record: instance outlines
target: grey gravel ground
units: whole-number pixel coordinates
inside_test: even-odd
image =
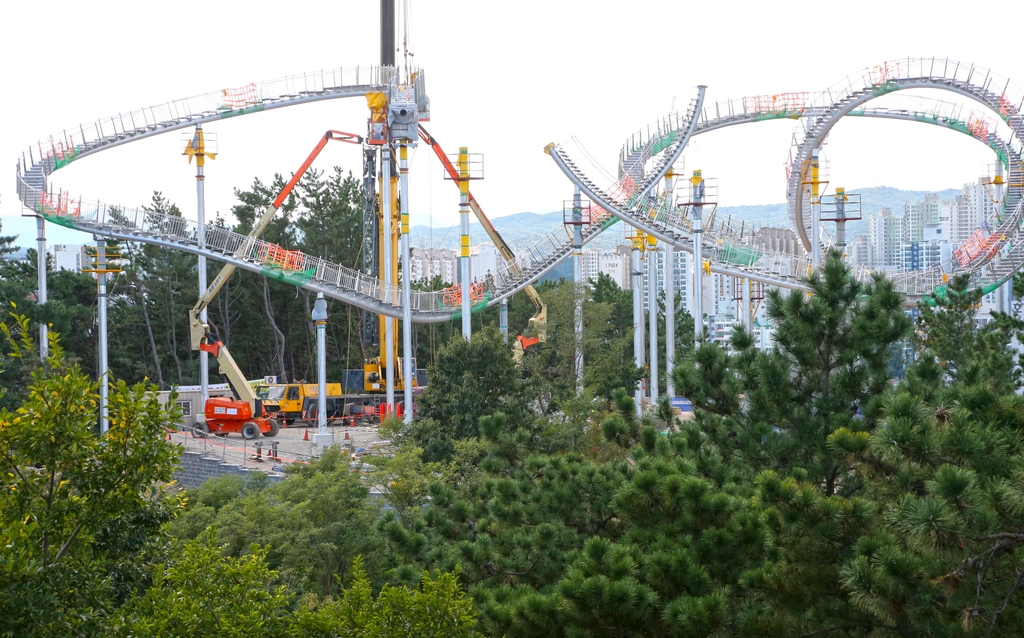
[[[269,472],[277,470],[291,463],[304,463],[320,455],[324,449],[312,442],[317,430],[316,426],[308,429],[309,440],[304,440],[306,428],[282,428],[276,437],[269,438],[261,436],[253,440],[245,440],[238,434],[229,434],[225,437],[211,436],[205,439],[192,436],[189,431],[169,432],[171,441],[189,450],[199,452],[208,457],[219,458],[226,462],[238,464],[244,467],[264,469]],[[364,426],[327,426],[328,434],[332,434],[333,444],[348,447],[355,455],[371,450],[371,444],[380,441],[376,427]],[[278,459],[269,459],[274,441],[278,443]],[[257,461],[257,442],[262,444],[261,457],[265,460]]]

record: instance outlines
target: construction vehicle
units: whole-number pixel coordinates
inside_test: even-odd
[[[518,335],[515,344],[515,360],[519,361],[528,347],[546,341],[547,306],[543,302],[533,285],[528,285],[523,289],[537,310],[529,320],[531,336]],[[513,252],[484,213],[475,197],[469,191],[468,200],[470,208],[501,255],[516,276],[520,274],[520,269]],[[459,178],[459,171],[448,158],[438,142],[420,124],[419,129],[420,138],[429,145],[442,164],[451,179],[458,182]]]
[[[387,407],[384,403],[385,397],[378,393],[374,394],[344,395],[336,397],[329,397],[326,401],[326,421],[328,425],[357,425],[370,426],[380,424],[383,417],[387,416]],[[303,417],[295,422],[296,427],[313,427],[318,421],[319,409],[317,397],[306,398],[303,407]],[[404,412],[404,402],[399,400],[396,405],[395,416],[401,416]]]
[[[286,427],[291,425],[297,420],[305,418],[304,413],[306,403],[308,399],[317,400],[319,389],[318,384],[300,383],[289,383],[285,384],[267,384],[258,386],[256,391],[258,399],[262,400],[265,411]],[[326,383],[326,394],[328,398],[342,396],[341,383]]]
[[[202,318],[203,313],[236,268],[230,262],[224,266],[189,312],[190,338],[192,350],[208,352],[217,360],[220,373],[227,378],[235,397],[212,397],[206,400],[202,419],[197,419],[196,431],[201,435],[239,433],[246,439],[253,439],[262,434],[268,437],[277,436],[282,423],[269,414],[224,344],[209,333],[209,325]],[[258,237],[270,222],[306,171],[328,142],[332,140],[361,144],[363,139],[358,135],[328,130],[313,151],[257,221],[233,255],[234,259],[243,260],[249,257]],[[203,144],[202,130],[197,130],[197,135],[185,153],[201,151]],[[276,248],[282,255],[281,267],[287,267],[290,252],[271,245],[262,247],[268,250]]]

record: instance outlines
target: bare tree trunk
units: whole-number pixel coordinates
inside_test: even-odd
[[[263,277],[264,299],[264,304],[265,312],[269,320],[275,336],[275,362],[278,367],[278,374],[282,382],[287,382],[288,377],[285,366],[285,336],[278,327],[274,317],[270,302],[269,287],[268,280]]]
[[[170,318],[169,323],[171,327],[170,335],[171,341],[170,346],[177,368],[178,385],[183,385],[183,373],[180,358],[177,349],[176,330],[175,326],[177,317],[174,304],[174,294],[173,287],[169,285],[168,287],[170,302],[169,306],[170,314]]]
[[[165,388],[163,380],[162,369],[160,362],[154,334],[151,323],[148,311],[148,304],[144,295],[140,293],[138,299],[142,309],[150,346],[154,360],[154,364],[158,388],[162,390]]]

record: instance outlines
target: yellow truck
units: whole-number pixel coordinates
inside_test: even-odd
[[[298,383],[289,384],[261,384],[257,390],[257,398],[261,400],[266,411],[285,424],[290,425],[297,421],[305,418],[303,413],[307,398],[318,398],[318,384]],[[341,383],[326,383],[326,393],[328,397],[342,397]]]

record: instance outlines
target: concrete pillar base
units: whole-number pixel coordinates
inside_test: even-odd
[[[329,433],[321,434],[317,433],[312,435],[311,440],[315,445],[322,447],[327,447],[333,445],[334,441],[333,438],[333,434]]]

